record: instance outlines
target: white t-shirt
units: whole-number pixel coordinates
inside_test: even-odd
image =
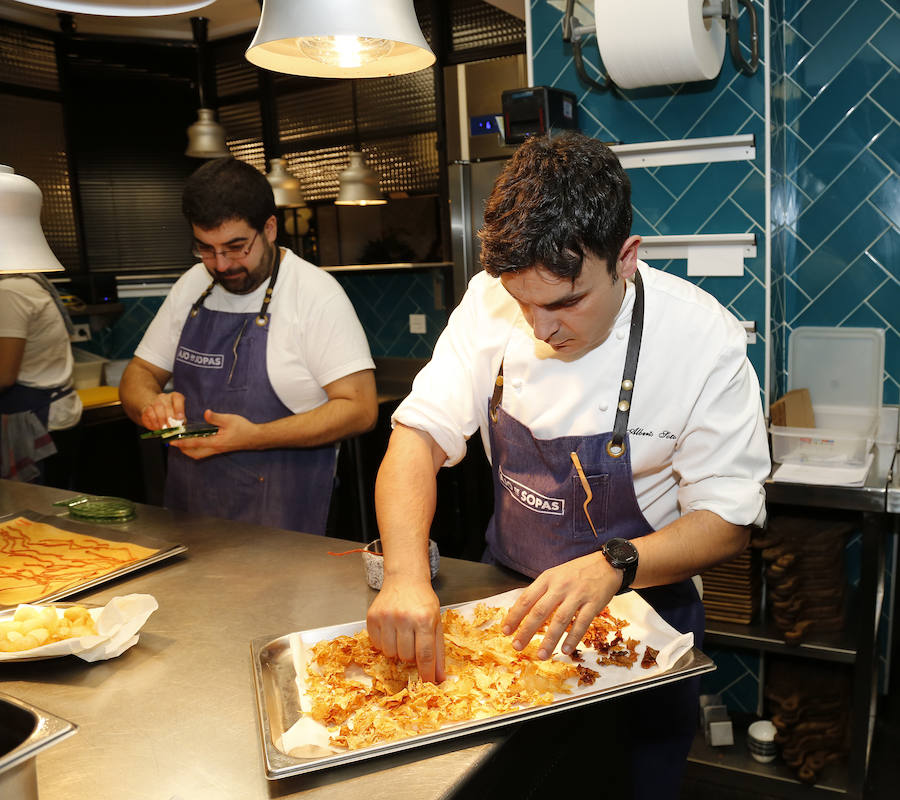
[[[763,483],[771,467],[758,381],[746,355],[746,335],[739,322],[710,295],[688,282],[638,262],[645,289],[645,313],[642,341],[628,425],[635,490],[640,508],[655,530],[692,510],[709,509],[735,525],[761,524],[765,516]],[[503,408],[540,438],[606,433],[613,429],[624,364],[635,292],[631,281],[608,340],[573,362],[559,360],[550,346],[536,339],[516,303],[498,280],[483,272],[476,275],[438,342],[432,359],[415,379],[412,391],[393,416],[393,422],[427,431],[448,456],[447,466],[457,463],[465,455],[466,439],[478,429],[490,459],[487,407],[502,358],[504,365]]]
[[[282,402],[296,414],[321,406],[328,398],[323,386],[355,372],[375,368],[365,334],[350,302],[340,285],[329,273],[301,259],[290,250],[282,249],[282,258],[269,310],[271,317],[267,346],[267,371],[274,390]],[[182,329],[191,307],[211,282],[210,275],[202,264],[197,264],[177,280],[135,351],[135,355],[171,373]],[[267,280],[253,292],[245,295],[229,293],[218,284],[204,302],[204,308],[235,313],[259,312],[268,284]]]
[[[25,346],[17,382],[25,386],[44,389],[71,385],[74,361],[69,336],[57,305],[45,288],[31,278],[12,276],[0,279],[0,337],[25,339]],[[53,402],[50,407],[48,429],[55,430],[69,428],[78,423],[82,412],[82,404],[77,392],[73,392]]]

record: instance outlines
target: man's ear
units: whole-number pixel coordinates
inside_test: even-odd
[[[276,240],[278,231],[277,224],[277,219],[275,215],[271,215],[265,222],[263,232],[268,242],[273,244]]]
[[[617,276],[627,279],[633,277],[637,269],[638,251],[641,240],[641,237],[637,235],[631,235],[626,241],[620,250],[616,266]]]

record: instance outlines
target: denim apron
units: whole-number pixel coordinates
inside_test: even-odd
[[[318,447],[228,452],[195,461],[170,446],[164,503],[170,508],[320,535],[325,533],[334,479],[337,451],[332,444]],[[292,411],[280,400],[270,382],[266,364],[267,340],[271,318],[268,309],[278,272],[280,258],[276,261],[260,312],[238,313],[211,311],[202,304],[215,286],[213,281],[193,305],[180,336],[173,372],[174,388],[184,394],[187,422],[203,422],[202,413],[208,407],[220,413],[239,414],[258,424],[293,415]]]
[[[499,563],[532,578],[547,569],[596,551],[611,537],[634,539],[654,531],[639,508],[634,488],[627,427],[643,328],[644,294],[640,272],[635,273],[635,296],[628,347],[613,431],[592,435],[539,439],[502,408],[503,376],[502,362],[489,405],[489,430],[494,488],[494,513],[488,527],[485,560]],[[635,727],[631,751],[635,796],[653,798],[677,797],[685,760],[695,731],[699,680],[691,679],[630,695],[622,706],[627,708],[624,725]],[[691,579],[674,584],[637,590],[640,595],[676,630],[693,633],[696,647],[702,644],[704,625],[703,607]],[[576,453],[593,494],[585,514],[586,495],[571,454]]]
[[[49,423],[49,412],[51,404],[55,401],[72,393],[74,389],[72,384],[51,388],[39,388],[26,386],[16,383],[0,395],[0,413],[5,414],[21,413],[30,411],[34,413],[43,426],[47,427]]]

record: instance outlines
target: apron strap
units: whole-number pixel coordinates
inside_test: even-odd
[[[636,293],[632,313],[629,340],[612,437],[606,448],[609,455],[615,458],[621,457],[626,451],[625,440],[637,367],[642,335],[644,311],[644,289],[639,269],[635,273],[634,280]]]
[[[644,307],[644,292],[642,278],[639,271],[635,271],[634,279],[636,295],[632,312],[629,339],[612,437],[606,448],[609,455],[615,458],[621,457],[626,451],[625,440],[640,349],[643,329]],[[497,423],[497,410],[502,400],[503,390],[503,361],[502,359],[489,405],[490,419]]]
[[[196,317],[199,309],[203,304],[205,300],[210,294],[216,285],[216,281],[213,279],[208,286],[191,307],[189,314],[190,317]]]
[[[492,422],[496,423],[498,418],[497,410],[502,400],[503,390],[503,360],[502,358],[492,395],[489,406],[489,413]]]
[[[272,295],[277,278],[280,265],[281,257],[280,248],[276,252],[275,262],[260,311],[255,321],[258,326],[263,327],[267,325],[269,319],[268,308],[271,301]]]
[[[281,256],[280,249],[276,253],[275,262],[260,311],[255,321],[258,326],[263,327],[267,324],[269,317],[267,310],[271,300],[280,265]],[[196,317],[199,309],[203,304],[215,287],[217,282],[214,278],[190,308],[189,317]]]

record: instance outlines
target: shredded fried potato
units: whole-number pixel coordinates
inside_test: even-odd
[[[39,607],[19,605],[14,613],[12,619],[0,621],[0,652],[19,652],[70,638],[74,638],[97,633],[96,625],[87,608],[80,606],[74,606],[63,609],[52,606]]]
[[[311,703],[311,717],[328,728],[332,743],[337,746],[356,749],[432,731],[444,725],[483,718],[528,707],[550,704],[557,695],[569,694],[575,685],[591,685],[600,673],[575,663],[582,658],[577,651],[573,660],[537,659],[540,642],[537,636],[522,652],[514,650],[511,638],[502,633],[500,624],[507,610],[479,604],[474,608],[471,621],[451,608],[443,613],[446,680],[439,685],[420,680],[415,666],[387,658],[372,647],[366,630],[313,645],[306,676],[306,695]],[[621,629],[629,623],[611,616],[606,609],[594,621],[582,642],[597,651],[600,665],[631,667],[637,658],[637,639],[622,639]]]

